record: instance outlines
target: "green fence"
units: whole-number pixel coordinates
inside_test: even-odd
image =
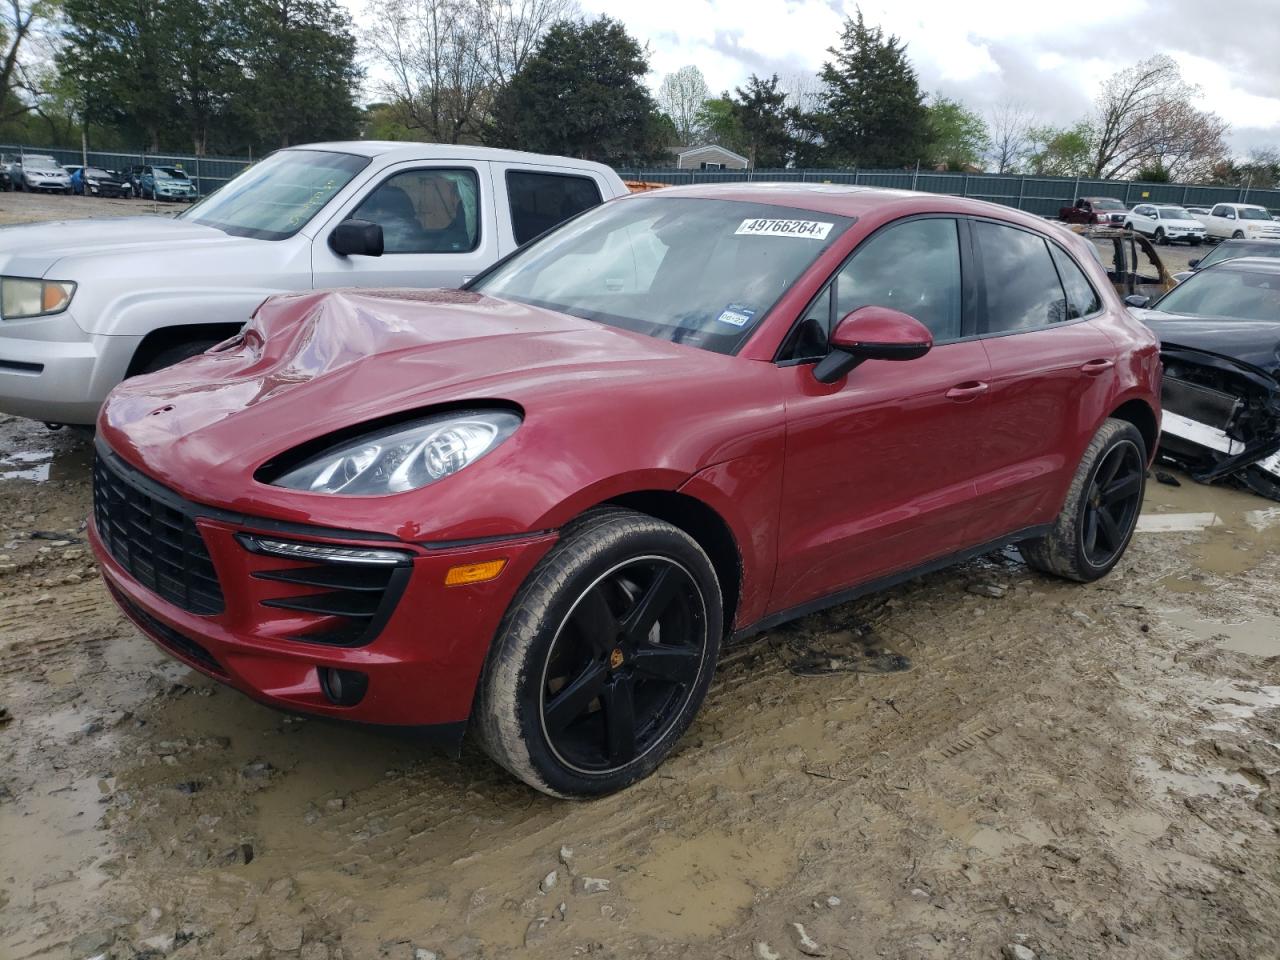
[[[730,182],[794,182],[848,184],[913,190],[969,197],[1003,204],[1043,216],[1056,216],[1060,207],[1070,205],[1080,196],[1110,196],[1130,205],[1145,202],[1167,203],[1185,206],[1206,206],[1221,202],[1251,203],[1265,206],[1274,214],[1280,213],[1280,190],[1075,178],[901,170],[840,170],[812,169],[802,170],[704,171],[665,169],[627,169],[618,171],[623,179],[672,184],[688,184]]]
[[[213,191],[251,164],[249,158],[204,157],[165,153],[143,153],[87,151],[88,165],[115,171],[127,171],[130,167],[150,165],[179,167],[195,182],[199,194],[203,196]],[[0,153],[9,158],[23,152],[52,156],[62,165],[82,165],[82,151],[66,149],[0,144]]]

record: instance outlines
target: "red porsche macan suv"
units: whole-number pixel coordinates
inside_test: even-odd
[[[457,742],[469,722],[495,760],[536,788],[563,797],[613,792],[652,771],[690,724],[708,689],[722,643],[948,563],[1015,542],[1031,567],[1082,582],[1105,575],[1124,552],[1140,511],[1146,467],[1156,448],[1160,367],[1155,337],[1127,314],[1085,241],[1031,215],[972,200],[855,188],[740,185],[670,189],[608,202],[528,245],[458,291],[337,291],[273,297],[237,337],[186,363],[120,385],[99,416],[92,541],[113,596],[142,631],[183,662],[272,706],[374,724],[419,727]]]

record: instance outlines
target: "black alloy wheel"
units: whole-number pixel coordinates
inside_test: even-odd
[[[583,774],[609,774],[642,757],[669,732],[682,715],[701,672],[708,641],[706,606],[695,579],[683,565],[668,557],[645,556],[623,561],[599,577],[575,601],[553,640],[542,674],[540,708],[543,733],[552,752],[567,768]]]
[[[1081,544],[1086,560],[1095,567],[1108,567],[1127,544],[1141,507],[1145,467],[1142,451],[1133,442],[1125,440],[1112,447],[1101,460],[1091,482],[1086,502]]]

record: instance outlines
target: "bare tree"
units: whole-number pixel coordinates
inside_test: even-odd
[[[479,22],[482,26],[486,48],[485,67],[491,83],[497,86],[505,85],[530,57],[548,28],[557,21],[575,19],[582,13],[576,0],[481,0],[476,3]]]
[[[779,76],[779,86],[787,95],[787,108],[801,114],[811,114],[820,107],[820,99],[824,86],[820,78],[815,73],[795,72]]]
[[[989,161],[997,174],[1015,173],[1033,150],[1032,132],[1036,125],[1036,116],[1026,105],[1015,101],[1004,101],[994,108],[987,120],[990,141]]]
[[[678,139],[682,145],[691,145],[700,132],[698,118],[703,105],[710,98],[710,90],[699,68],[689,64],[664,77],[659,88],[657,98],[660,107],[673,122]]]
[[[57,9],[49,0],[1,0],[0,5],[0,70],[0,119],[23,114],[32,109],[31,98],[35,84],[32,78],[37,72],[26,55],[33,43],[43,40],[48,41],[53,32]],[[20,90],[29,95],[25,97],[19,95]]]
[[[1217,116],[1197,110],[1193,104],[1201,89],[1184,81],[1177,64],[1170,56],[1159,54],[1114,75],[1104,83],[1098,97],[1092,128],[1092,151],[1091,176],[1110,178],[1130,174],[1140,167],[1161,164],[1167,159],[1182,168],[1190,169],[1221,157],[1223,151],[1221,140],[1228,127]]]
[[[551,24],[578,11],[576,0],[369,0],[365,13],[374,25],[364,33],[366,48],[385,76],[377,91],[390,102],[398,119],[406,126],[437,142],[475,142],[481,135],[496,90],[521,68]]]

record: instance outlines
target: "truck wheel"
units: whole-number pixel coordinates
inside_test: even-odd
[[[1166,241],[1165,234],[1162,228],[1157,228],[1154,234],[1154,242],[1158,245],[1163,245]]]
[[[1019,544],[1019,549],[1029,566],[1040,571],[1080,582],[1090,582],[1103,576],[1113,568],[1123,554],[1132,536],[1141,510],[1145,486],[1147,456],[1143,437],[1136,427],[1126,421],[1109,418],[1102,425],[1086,449],[1075,474],[1063,507],[1050,532],[1044,537]]]
[[[1244,235],[1243,231],[1237,230],[1232,233],[1232,239],[1243,239]]]
[[[151,356],[141,367],[137,372],[139,375],[152,373],[173,365],[204,352],[222,340],[195,340],[174,345],[160,350]]]
[[[483,748],[498,763],[535,789],[557,797],[582,798],[613,793],[652,773],[686,731],[704,700],[717,663],[723,616],[720,586],[708,556],[692,538],[671,524],[627,509],[607,508],[588,512],[563,530],[560,542],[545,556],[515,596],[496,634],[478,689],[474,718]]]

